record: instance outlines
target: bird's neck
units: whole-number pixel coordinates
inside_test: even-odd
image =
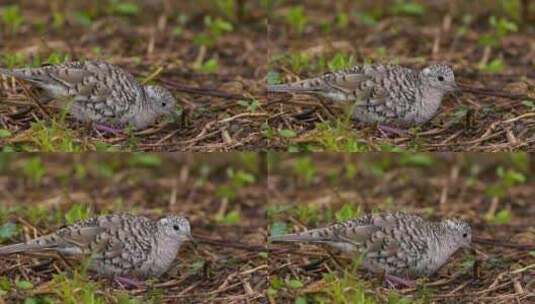
[[[436,236],[435,252],[434,259],[436,264],[439,268],[446,263],[450,256],[454,254],[460,247],[448,236],[447,232],[443,231],[439,231]]]

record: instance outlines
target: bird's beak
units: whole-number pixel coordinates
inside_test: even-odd
[[[460,92],[461,90],[459,86],[455,83],[451,85],[451,91],[454,92]]]

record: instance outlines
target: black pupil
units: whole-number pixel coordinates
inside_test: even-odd
[[[162,103],[162,106],[165,107],[166,105],[166,103]]]
[[[178,231],[179,230],[179,226],[178,225],[174,225],[173,228],[174,230]]]
[[[465,232],[463,235],[463,238],[466,238],[467,236],[467,234]]]
[[[444,77],[442,76],[438,76],[438,80],[441,81],[445,80],[444,79]]]

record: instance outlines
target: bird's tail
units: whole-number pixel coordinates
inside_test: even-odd
[[[267,92],[278,92],[289,93],[293,92],[300,93],[317,93],[323,91],[325,85],[323,80],[319,78],[311,78],[313,79],[308,79],[292,83],[287,84],[269,85],[267,87]]]
[[[314,229],[299,233],[292,234],[288,234],[277,236],[273,236],[269,238],[269,242],[308,242],[321,243],[330,241],[330,238],[332,238],[330,230],[328,230],[325,228],[317,228],[319,229]]]
[[[2,68],[0,68],[0,74],[3,75],[8,76],[12,76],[12,74],[11,70],[6,69]]]
[[[36,244],[20,243],[16,243],[18,244],[14,244],[0,247],[0,256],[4,255],[8,255],[22,252],[39,248],[40,247]]]

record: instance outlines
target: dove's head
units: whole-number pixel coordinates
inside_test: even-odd
[[[472,237],[472,233],[470,224],[463,220],[459,219],[444,219],[441,223],[445,231],[446,235],[448,235],[448,239],[454,243],[455,247],[460,248],[460,247],[469,248],[471,247]]]
[[[457,84],[456,84],[453,71],[449,65],[443,64],[434,64],[423,69],[420,73],[420,78],[424,84],[434,89],[444,93],[453,92],[458,90]]]
[[[169,90],[161,86],[153,85],[144,87],[147,98],[152,106],[153,111],[161,115],[168,115],[176,113],[176,100]]]
[[[161,232],[171,239],[175,240],[184,241],[192,240],[191,231],[189,221],[185,217],[181,216],[168,216],[159,220],[158,223]]]

